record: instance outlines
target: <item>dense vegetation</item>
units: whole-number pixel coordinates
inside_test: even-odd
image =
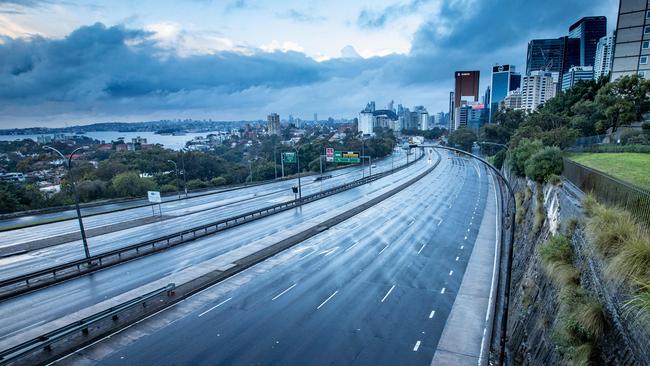
[[[284,151],[293,151],[293,147],[282,145],[278,136],[269,136],[247,143],[234,138],[208,152],[190,151],[183,153],[158,147],[134,151],[103,151],[92,149],[81,159],[73,160],[72,170],[80,200],[84,202],[110,198],[143,197],[148,190],[159,190],[163,192],[173,192],[183,185],[182,167],[185,166],[187,185],[188,190],[255,181],[275,179],[276,169],[280,175],[280,154]],[[21,184],[0,182],[0,213],[56,206],[75,203],[69,183],[71,174],[62,167],[50,164],[58,158],[45,150],[30,139],[19,142],[0,143],[0,151],[8,154],[9,160],[3,163],[4,170],[27,173],[41,170],[60,169],[63,174],[61,192],[49,196],[41,194],[36,184],[32,182]],[[320,171],[319,157],[327,146],[342,150],[361,151],[362,142],[353,134],[348,134],[344,140],[339,142],[329,142],[332,132],[315,129],[297,143],[302,171]],[[365,154],[377,158],[390,154],[395,144],[395,139],[390,131],[380,130],[374,138],[365,141]],[[297,164],[285,164],[285,175],[298,174]],[[53,144],[63,152],[69,153],[78,145]],[[169,160],[176,162],[180,172],[178,176]]]
[[[508,154],[498,145],[481,144],[482,153],[492,157],[492,161],[500,168],[508,156],[514,173],[542,182],[562,171],[561,151],[573,145],[577,137],[615,132],[619,127],[643,120],[642,116],[650,111],[650,100],[647,96],[650,91],[650,82],[635,75],[623,77],[613,82],[607,82],[605,78],[595,81],[582,81],[566,91],[549,100],[536,111],[528,115],[521,111],[508,110],[495,112],[493,123],[482,126],[478,135],[469,129],[459,129],[449,134],[449,143],[468,151],[475,141],[485,141],[507,145],[509,149]],[[620,144],[628,146],[635,151],[644,149],[643,144],[650,142],[650,124],[645,123],[642,130],[626,131],[621,134]]]

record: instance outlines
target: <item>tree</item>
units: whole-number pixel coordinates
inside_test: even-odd
[[[544,148],[544,144],[539,140],[523,139],[512,151],[513,169],[517,175],[524,176],[525,174],[525,168],[527,160],[536,153]]]
[[[562,151],[557,147],[545,147],[538,151],[527,159],[525,165],[525,173],[527,177],[541,183],[546,181],[551,175],[561,175],[563,168]]]
[[[155,184],[150,178],[141,178],[138,173],[131,171],[118,174],[111,180],[112,186],[117,196],[122,197],[137,197],[146,195],[147,191],[157,189]]]
[[[468,128],[460,128],[450,133],[448,138],[449,144],[456,147],[468,152],[471,152],[472,144],[477,141],[477,137],[475,132]]]
[[[650,111],[650,101],[647,94],[650,93],[650,81],[645,80],[636,75],[622,77],[613,82],[609,83],[600,89],[595,99],[596,103],[601,107],[603,116],[597,128],[604,130],[611,128],[614,132],[619,126],[642,120],[642,116],[646,113]]]

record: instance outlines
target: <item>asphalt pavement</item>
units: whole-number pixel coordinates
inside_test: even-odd
[[[29,293],[1,302],[0,309],[5,316],[0,319],[0,348],[8,346],[2,341],[17,341],[16,337],[29,334],[33,330],[37,336],[41,327],[51,322],[114,297],[171,274],[189,269],[201,262],[254,245],[271,245],[281,238],[303,230],[328,215],[334,215],[350,206],[355,206],[390,189],[407,178],[418,174],[430,166],[424,159],[412,166],[379,180],[327,198],[307,204],[301,208],[280,213],[158,253]],[[29,264],[31,271],[35,267],[52,265],[51,261],[70,260],[80,255],[78,247],[66,244],[44,250],[48,255],[32,256]],[[106,247],[99,250],[107,250],[120,242],[114,238],[122,233],[107,234]],[[25,261],[13,264],[18,271],[24,269]],[[9,269],[2,268],[5,274]]]
[[[180,303],[173,307],[61,360],[60,364],[134,365],[139,364],[174,365],[292,364],[329,365],[430,365],[461,283],[486,209],[486,196],[491,194],[487,172],[472,161],[444,154],[443,161],[435,171],[403,191],[358,215]]]
[[[172,217],[164,221],[147,224],[94,237],[88,240],[91,254],[96,254],[170,234],[199,225],[205,224],[267,206],[294,199],[290,182],[277,182],[278,187],[250,187],[254,192],[240,192],[241,197],[229,197],[235,193],[227,192],[228,196],[219,198],[215,196],[197,198],[192,202],[181,201],[169,203],[163,210],[164,214]],[[84,254],[81,239],[62,244],[0,259],[0,279],[8,278],[33,271],[82,258]],[[67,228],[71,222],[60,222],[27,229],[23,229],[0,233],[0,242],[9,245],[20,242],[45,238],[73,228]],[[363,173],[359,169],[348,172],[341,172],[335,177],[321,182],[307,181],[302,188],[305,195],[343,184],[360,178]],[[137,208],[133,213],[128,211],[105,215],[96,216],[88,219],[101,220],[104,225],[111,220],[121,220],[113,216],[142,215]],[[372,173],[392,169],[391,158],[378,163]],[[412,170],[405,171],[395,172],[395,177],[403,177]],[[395,164],[406,162],[399,157],[395,159]],[[144,208],[148,215],[151,215],[150,208]],[[172,205],[183,205],[177,208]],[[286,190],[281,186],[287,185]],[[406,157],[402,151],[401,156]]]

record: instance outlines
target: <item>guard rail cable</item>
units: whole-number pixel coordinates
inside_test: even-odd
[[[147,255],[151,254],[219,232],[284,211],[375,181],[407,167],[422,158],[422,154],[418,159],[391,170],[369,176],[319,192],[302,197],[302,200],[298,199],[269,206],[238,215],[142,242],[129,245],[81,259],[6,279],[0,280],[0,301],[5,300],[38,289],[74,278]]]
[[[427,175],[437,167],[441,160],[440,156],[436,151],[439,160],[426,170],[402,184],[359,206],[353,208],[339,215],[302,232],[294,235],[258,252],[236,261],[236,266],[214,276],[202,276],[205,280],[188,288],[183,283],[177,286],[173,283],[159,289],[125,302],[22,343],[0,352],[0,366],[33,361],[33,363],[50,362],[61,356],[87,345],[103,337],[108,336],[140,320],[157,313],[173,305],[178,302],[230,277],[307,239],[370,208],[401,191]],[[57,342],[64,342],[68,342],[55,350],[52,345]],[[137,313],[132,312],[138,305],[142,305],[142,311]],[[46,352],[41,356],[37,355],[40,350]],[[94,323],[93,333],[89,332]]]
[[[172,283],[168,285],[105,310],[69,324],[0,352],[0,365],[5,365],[22,357],[38,349],[50,350],[51,345],[72,335],[80,332],[84,335],[89,334],[89,327],[99,322],[109,319],[109,318],[116,322],[119,318],[119,314],[140,305],[146,307],[148,301],[162,294],[170,295],[175,288],[175,284]]]

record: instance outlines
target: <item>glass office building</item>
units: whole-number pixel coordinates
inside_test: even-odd
[[[489,120],[491,123],[492,116],[498,109],[500,104],[510,92],[519,89],[521,85],[521,75],[515,72],[515,67],[512,65],[497,65],[492,68],[492,78],[490,102],[490,111]]]

